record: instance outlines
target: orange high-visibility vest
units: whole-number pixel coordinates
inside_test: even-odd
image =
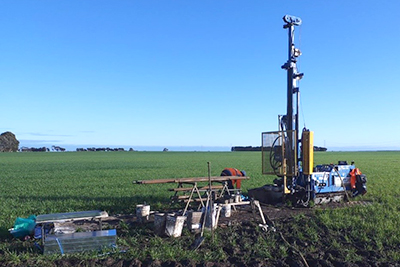
[[[353,169],[350,173],[350,181],[351,189],[356,189],[357,175],[361,175],[362,174],[360,170],[357,168]]]
[[[243,176],[242,172],[235,168],[226,168],[222,171],[221,176],[237,176],[241,177]],[[236,187],[236,189],[240,189],[241,185],[241,180],[238,180],[232,179],[232,185],[235,185]]]

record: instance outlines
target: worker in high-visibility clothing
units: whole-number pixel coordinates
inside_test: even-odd
[[[354,168],[350,173],[350,182],[351,190],[353,194],[353,197],[359,194],[365,195],[364,194],[367,192],[365,184],[366,182],[366,176],[363,174],[361,172],[358,168]]]
[[[226,168],[221,172],[221,176],[237,176],[242,177],[246,176],[246,172],[243,170],[241,171],[235,168]],[[236,189],[240,189],[241,185],[241,180],[237,179],[233,179],[228,181],[228,188],[233,190],[235,185]]]

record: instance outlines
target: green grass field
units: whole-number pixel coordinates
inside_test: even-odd
[[[133,185],[132,180],[207,176],[207,162],[211,162],[211,174],[218,176],[224,167],[234,167],[245,171],[252,178],[242,184],[243,191],[269,183],[275,178],[261,175],[261,154],[257,152],[66,152],[62,153],[0,153],[0,199],[1,203],[0,222],[0,262],[4,265],[52,265],[54,261],[67,259],[71,261],[98,258],[98,255],[81,255],[44,257],[31,248],[31,244],[13,239],[8,233],[7,229],[12,227],[16,217],[27,217],[32,214],[40,214],[100,209],[112,214],[134,214],[136,204],[147,202],[155,209],[162,209],[168,206],[171,193],[166,190],[172,185]],[[321,260],[333,263],[337,260],[355,265],[366,266],[375,262],[380,263],[400,262],[400,187],[397,182],[400,171],[400,152],[322,152],[315,154],[315,164],[335,163],[339,160],[355,161],[356,165],[368,178],[368,193],[361,199],[374,201],[371,206],[329,210],[317,210],[312,217],[298,216],[293,221],[277,223],[277,227],[286,235],[287,239],[300,246],[307,260],[311,262]],[[134,229],[125,225],[118,234],[118,244],[129,248],[126,253],[112,256],[113,261],[137,258],[142,261],[149,260],[167,261],[172,259],[184,261],[207,262],[225,262],[232,256],[227,250],[221,250],[221,241],[233,245],[243,241],[243,232],[238,237],[234,229],[230,238],[229,229],[218,234],[216,239],[202,250],[195,253],[185,250],[184,237],[179,240],[167,240],[147,235],[144,242],[140,233],[146,233],[146,229]],[[247,264],[262,258],[271,263],[290,264],[286,259],[296,252],[281,242],[276,234],[258,234],[253,244],[243,244],[243,249],[250,249],[248,257],[243,256],[240,260]],[[371,262],[366,262],[365,258],[372,258]],[[139,251],[136,246],[142,246]],[[142,241],[148,245],[143,246]]]

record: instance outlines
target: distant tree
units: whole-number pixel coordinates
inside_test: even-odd
[[[11,132],[7,132],[9,131],[2,133],[0,136],[0,152],[14,152],[18,151],[19,143],[19,141],[17,140],[15,135]]]
[[[62,151],[62,152],[66,150],[66,149],[59,146],[54,146],[54,145],[51,147],[52,151],[58,151],[56,152]]]
[[[256,147],[248,146],[236,146],[231,148],[231,151],[261,151],[261,147],[260,146]]]

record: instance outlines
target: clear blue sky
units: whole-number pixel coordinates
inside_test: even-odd
[[[285,113],[286,99],[286,72],[279,67],[287,60],[287,31],[283,29],[282,17],[286,14],[302,17],[303,25],[296,29],[296,44],[303,53],[299,61],[299,71],[306,73],[300,84],[302,103],[301,124],[315,132],[315,146],[326,146],[330,149],[400,149],[400,108],[399,104],[400,40],[399,20],[400,0],[386,1],[251,1],[215,0],[103,1],[99,0],[75,1],[25,1],[5,0],[0,2],[0,92],[1,106],[0,132],[12,131],[24,146],[49,146],[53,145],[83,147],[88,145],[136,147],[145,146],[259,146],[261,141],[261,132],[277,130],[277,115]]]

